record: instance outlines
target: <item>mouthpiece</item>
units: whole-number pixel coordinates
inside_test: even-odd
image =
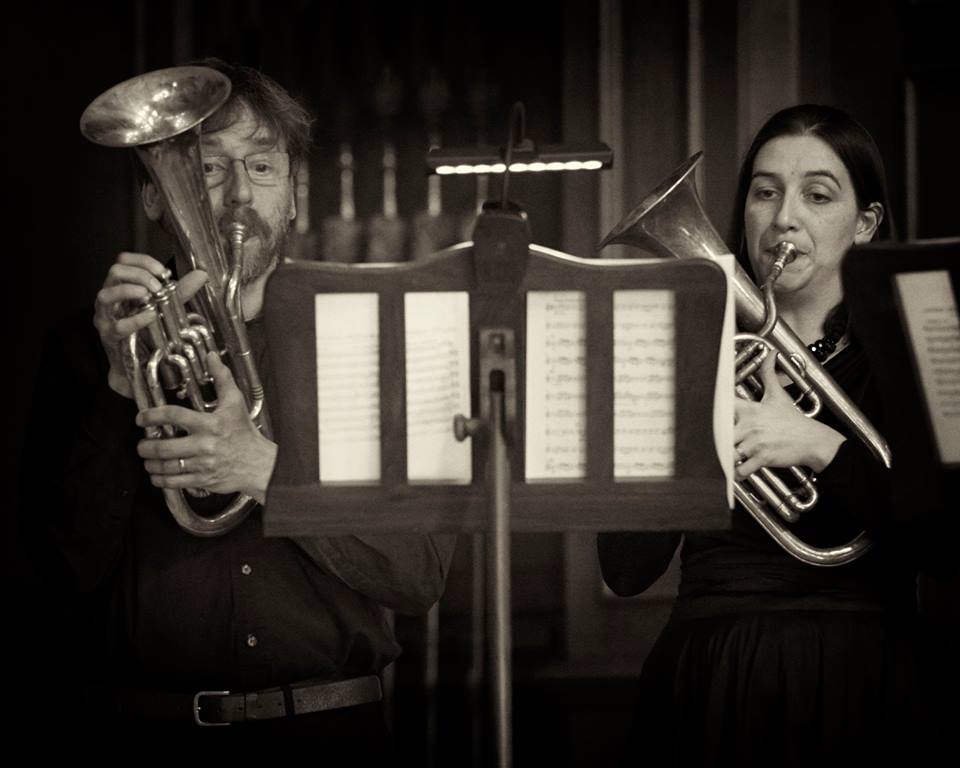
[[[242,247],[247,227],[238,221],[232,221],[227,228],[226,234],[231,243],[234,248]]]
[[[230,249],[231,273],[236,272],[238,280],[243,259],[244,245],[244,241],[247,228],[244,224],[237,220],[233,220],[225,224],[221,223],[221,230],[227,238]]]
[[[775,246],[775,259],[770,269],[768,276],[768,282],[772,283],[776,281],[779,277],[786,265],[790,263],[796,258],[797,252],[797,248],[793,243],[786,241],[782,241]]]

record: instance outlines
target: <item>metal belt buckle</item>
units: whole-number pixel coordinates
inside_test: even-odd
[[[207,690],[197,692],[193,698],[193,717],[196,724],[203,727],[230,726],[231,722],[206,722],[201,719],[200,714],[200,698],[207,696],[222,696],[229,695],[230,691],[214,691]]]

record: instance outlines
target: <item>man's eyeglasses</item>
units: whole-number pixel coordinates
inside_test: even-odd
[[[225,156],[203,156],[202,161],[204,176],[208,188],[215,187],[225,182],[233,168],[235,163],[242,162],[251,183],[262,186],[276,186],[289,176],[289,155],[285,152],[265,152],[247,155],[243,158],[233,158]]]

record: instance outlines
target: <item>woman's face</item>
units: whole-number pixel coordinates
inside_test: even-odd
[[[774,258],[774,248],[780,241],[789,241],[797,247],[796,259],[786,266],[777,283],[778,293],[824,292],[824,297],[836,302],[842,297],[839,269],[842,258],[852,244],[870,241],[879,221],[874,210],[860,211],[847,168],[827,143],[811,134],[775,138],[764,144],[755,158],[750,186],[745,205],[745,234],[749,258],[758,282],[763,281]]]

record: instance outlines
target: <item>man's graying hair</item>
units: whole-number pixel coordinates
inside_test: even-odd
[[[229,99],[219,110],[204,121],[202,127],[203,132],[212,132],[224,129],[240,118],[244,108],[248,108],[258,123],[279,141],[283,139],[291,162],[291,172],[295,173],[308,154],[311,143],[312,116],[288,92],[272,79],[254,68],[229,63],[217,58],[207,58],[193,63],[199,66],[205,66],[219,71],[230,79],[232,86]]]
[[[301,163],[306,161],[312,141],[311,137],[312,117],[288,92],[272,79],[255,69],[241,65],[230,64],[220,59],[210,57],[191,63],[192,66],[203,66],[211,68],[227,76],[231,82],[231,91],[228,100],[212,115],[203,121],[201,130],[206,133],[225,129],[241,117],[244,109],[248,109],[258,123],[277,141],[283,140],[290,158],[290,172],[295,175]],[[136,162],[138,180],[141,187],[151,179],[141,162]]]

